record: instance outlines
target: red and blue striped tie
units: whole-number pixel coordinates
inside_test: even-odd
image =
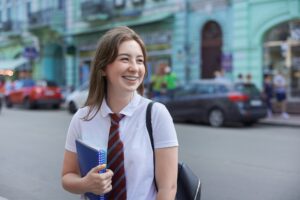
[[[119,128],[119,124],[120,120],[125,116],[123,115],[118,115],[114,113],[110,114],[111,120],[111,125],[109,134],[108,147],[107,167],[112,170],[114,174],[112,178],[112,188],[111,192],[108,193],[108,200],[126,200],[126,181],[124,165],[124,157],[123,144],[121,140],[120,141]]]

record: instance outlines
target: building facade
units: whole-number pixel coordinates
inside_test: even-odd
[[[264,73],[273,76],[279,71],[283,72],[287,81],[287,86],[288,108],[289,112],[300,112],[300,55],[299,51],[300,33],[300,0],[211,0],[203,0],[199,1],[193,0],[189,0],[187,7],[188,18],[186,26],[188,27],[186,51],[188,56],[186,66],[181,66],[185,71],[188,78],[187,80],[209,78],[213,78],[213,72],[217,70],[224,70],[227,78],[233,81],[237,79],[238,74],[248,75],[252,75],[252,81],[262,90]]]
[[[76,87],[88,79],[90,64],[99,38],[108,30],[113,27],[123,25],[130,27],[140,34],[145,42],[148,53],[148,67],[150,77],[160,65],[169,65],[177,75],[181,84],[196,79],[213,78],[215,70],[223,70],[228,79],[235,81],[238,74],[251,75],[254,83],[261,89],[263,84],[263,74],[268,73],[273,75],[279,70],[284,71],[288,84],[288,98],[290,102],[300,102],[300,49],[299,45],[300,39],[300,0],[55,0],[51,1],[45,0],[5,0],[0,2],[0,19],[1,23],[0,46],[0,59],[17,59],[26,52],[26,47],[35,47],[38,52],[38,58],[31,58],[34,77],[40,78],[56,79],[61,85],[72,86]]]
[[[246,74],[251,72],[254,83],[260,87],[262,86],[263,78],[263,74],[267,73],[274,76],[278,71],[282,71],[287,81],[287,95],[289,103],[288,110],[291,112],[300,112],[300,108],[299,104],[300,100],[300,46],[300,0],[253,0],[243,1],[235,0],[232,5],[233,13],[233,53],[234,57],[233,62],[234,69],[233,76],[236,77],[238,73]]]
[[[176,52],[175,46],[182,46],[184,42],[180,37],[184,35],[181,28],[182,22],[178,22],[182,17],[184,22],[184,1],[180,0],[155,0],[148,1],[142,0],[130,0],[108,1],[93,1],[89,0],[81,1],[74,1],[68,0],[66,8],[68,13],[66,26],[67,30],[65,41],[67,45],[67,84],[77,86],[87,80],[89,68],[99,38],[108,30],[116,26],[129,26],[140,34],[145,43],[148,53],[148,66],[149,76],[147,81],[153,72],[162,64],[171,65],[178,62],[172,55]],[[179,71],[181,76],[182,67],[173,66],[174,70]]]
[[[1,40],[0,49],[0,65],[2,62],[2,68],[9,67],[17,70],[15,71],[28,71],[32,72],[31,76],[36,79],[41,79],[43,78],[57,81],[60,85],[65,84],[64,53],[64,47],[63,43],[65,27],[64,4],[64,0],[45,1],[43,0],[26,0],[22,1],[18,0],[2,0],[0,4],[0,22],[1,26],[0,42]],[[22,60],[24,61],[20,66],[20,62],[12,62],[17,60]],[[12,65],[8,66],[8,63],[16,63],[19,65]]]

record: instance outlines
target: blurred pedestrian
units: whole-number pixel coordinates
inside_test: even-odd
[[[134,31],[127,27],[117,27],[105,33],[99,41],[93,61],[89,85],[89,94],[85,106],[77,111],[73,117],[69,127],[66,140],[62,174],[62,184],[66,190],[73,193],[82,194],[89,192],[99,195],[106,195],[108,200],[153,200],[158,199],[175,200],[177,186],[178,142],[173,121],[167,109],[163,104],[156,102],[152,108],[152,121],[154,144],[155,149],[153,152],[146,126],[146,110],[150,100],[143,97],[144,77],[146,73],[146,51],[144,43]],[[84,177],[80,176],[75,139],[81,139],[84,143],[97,149],[107,150],[107,165],[101,165],[93,167]],[[106,172],[99,174],[106,166]],[[155,152],[155,163],[152,157]]]
[[[283,74],[282,70],[278,70],[276,76],[275,74],[274,81],[273,79],[275,93],[277,102],[279,103],[280,109],[281,114],[282,118],[287,119],[290,117],[286,111],[286,100],[287,98],[286,93],[286,89],[287,85],[286,80]]]
[[[159,98],[166,93],[166,84],[164,79],[165,71],[165,64],[160,64],[156,71],[154,75],[152,75],[151,80],[151,86],[153,93],[153,98]]]
[[[237,77],[236,83],[244,83],[244,78],[242,73],[239,73]]]
[[[252,83],[252,76],[249,72],[246,76],[246,83],[248,84]]]
[[[216,70],[214,73],[214,77],[215,75],[214,79],[215,81],[220,82],[227,84],[227,83],[231,83],[231,82],[225,75],[225,73],[223,69],[219,70]]]
[[[168,66],[166,66],[165,69],[164,81],[166,85],[166,87],[167,93],[166,93],[169,98],[174,98],[174,94],[176,90],[177,86],[177,77],[175,73],[170,70],[172,69]]]
[[[267,110],[268,109],[267,115],[269,118],[272,117],[273,113],[272,108],[273,89],[273,85],[272,83],[271,76],[269,74],[265,74],[267,75],[264,75],[263,93],[263,98],[267,106]]]

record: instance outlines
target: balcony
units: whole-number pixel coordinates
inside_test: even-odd
[[[29,28],[33,29],[46,27],[53,28],[62,28],[64,25],[64,14],[63,10],[59,10],[51,8],[47,9],[46,9],[35,12],[30,14],[28,18]]]
[[[3,22],[0,24],[0,30],[3,31],[12,31],[13,27],[13,23],[10,19],[9,21]]]
[[[110,14],[111,10],[111,9],[108,3],[104,3],[106,2],[103,0],[96,1],[90,0],[91,1],[86,1],[82,3],[81,4],[81,15],[84,20],[104,20],[108,18]]]

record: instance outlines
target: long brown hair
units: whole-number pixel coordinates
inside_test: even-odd
[[[87,121],[92,119],[96,115],[99,110],[104,98],[107,93],[107,83],[106,79],[103,75],[103,73],[108,64],[112,63],[117,57],[118,53],[118,49],[122,42],[132,40],[136,41],[140,45],[144,57],[145,77],[147,73],[147,67],[146,60],[147,56],[146,53],[146,49],[144,43],[140,37],[136,32],[129,28],[124,26],[120,26],[112,29],[106,32],[100,39],[98,43],[95,55],[92,61],[89,85],[89,91],[85,106],[89,106],[89,110],[87,114],[83,119]],[[144,89],[144,80],[137,89],[137,90],[140,95],[143,95]],[[90,117],[91,113],[96,107],[97,111]]]

